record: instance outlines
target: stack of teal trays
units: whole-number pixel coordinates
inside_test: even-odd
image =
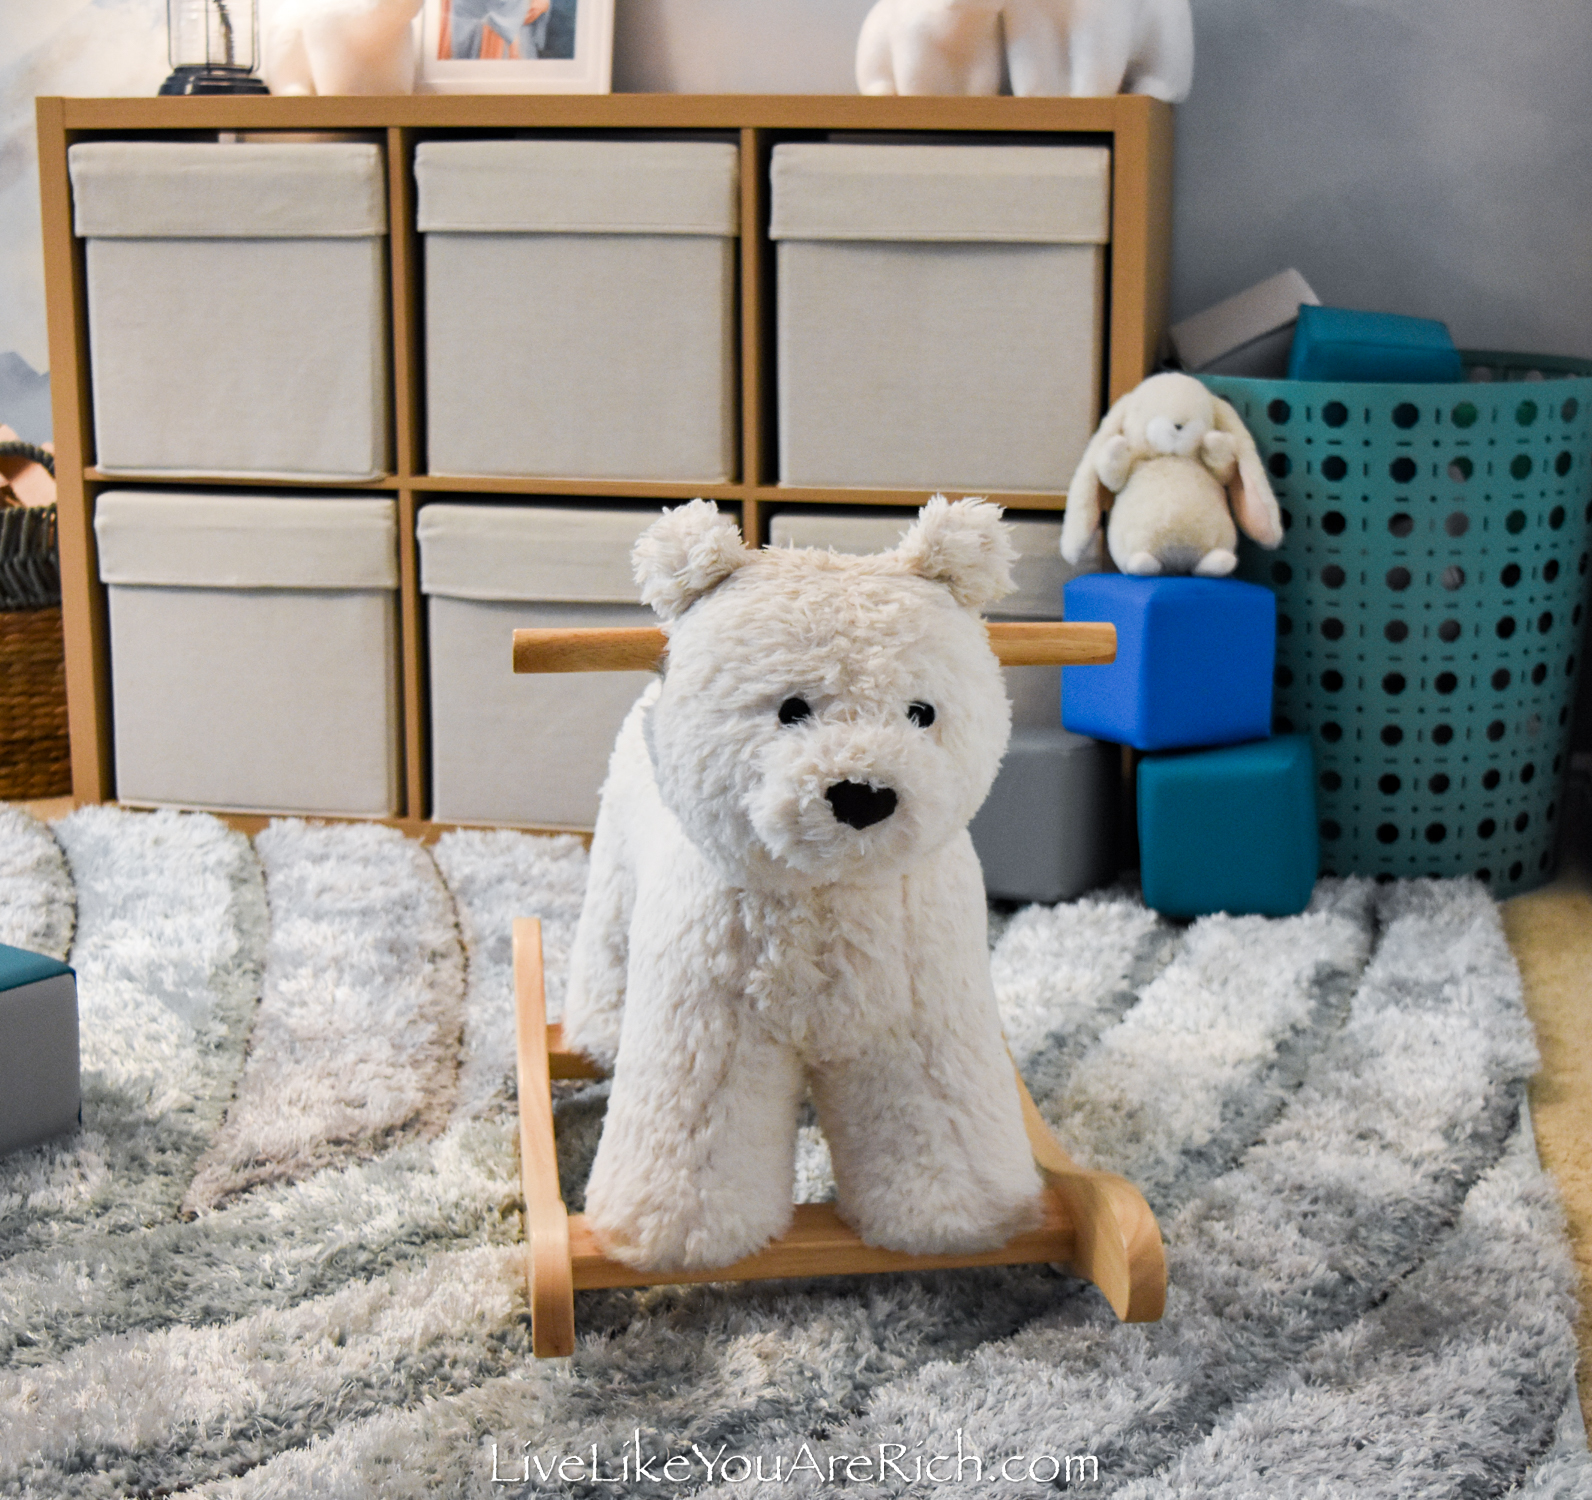
[[[1191,917],[1213,913],[1291,915],[1308,906],[1320,861],[1311,740],[1300,734],[1272,734],[1272,694],[1277,642],[1277,600],[1269,589],[1237,580],[1187,577],[1147,578],[1105,573],[1077,577],[1066,585],[1064,614],[1069,621],[1110,621],[1118,632],[1117,659],[1111,666],[1064,670],[1063,724],[1073,732],[1134,747],[1141,752],[1136,780],[1141,879],[1146,904],[1170,916]]]

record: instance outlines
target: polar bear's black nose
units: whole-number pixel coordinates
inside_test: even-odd
[[[856,829],[860,830],[879,822],[890,816],[895,810],[897,799],[893,790],[889,788],[874,789],[865,784],[847,780],[829,787],[826,796],[837,819]]]

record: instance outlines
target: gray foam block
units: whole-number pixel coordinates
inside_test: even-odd
[[[78,1122],[81,1101],[78,1021],[75,975],[65,964],[27,951],[0,944],[0,1155],[74,1129]]]
[[[1048,903],[1070,899],[1111,879],[1117,873],[1120,784],[1120,748],[1057,728],[1014,728],[1008,752],[990,794],[971,824],[971,834],[983,869],[987,894],[997,898]]]

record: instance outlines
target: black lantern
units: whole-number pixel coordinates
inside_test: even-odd
[[[267,94],[267,85],[255,72],[259,59],[257,0],[168,0],[169,59],[174,70],[158,91],[162,95],[228,94]]]

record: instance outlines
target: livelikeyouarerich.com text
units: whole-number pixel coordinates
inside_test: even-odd
[[[954,1452],[934,1452],[897,1443],[881,1443],[857,1453],[816,1452],[805,1442],[791,1453],[749,1454],[690,1443],[688,1451],[665,1454],[647,1450],[639,1428],[618,1455],[600,1457],[596,1445],[582,1452],[533,1453],[530,1443],[506,1444],[491,1442],[492,1482],[507,1485],[563,1483],[627,1485],[646,1481],[677,1484],[768,1482],[833,1484],[896,1481],[911,1484],[1032,1482],[1077,1484],[1099,1481],[1099,1464],[1093,1455],[1012,1454],[988,1456],[968,1448],[959,1429]]]

